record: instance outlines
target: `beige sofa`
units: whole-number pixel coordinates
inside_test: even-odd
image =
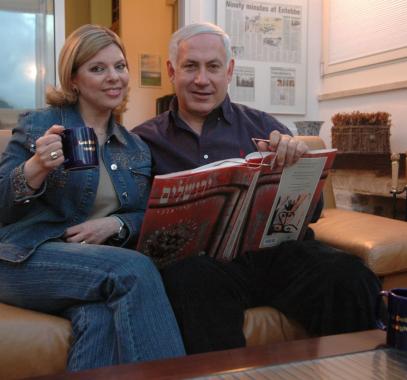
[[[383,279],[384,287],[407,286],[407,223],[361,213],[336,209],[333,195],[332,186],[328,180],[324,193],[326,202],[322,218],[312,226],[318,239],[339,248],[355,253],[364,258],[368,265]],[[56,373],[64,370],[71,337],[71,329],[69,321],[61,318],[15,307],[0,303],[0,379],[12,379]],[[248,346],[306,337],[305,331],[298,325],[270,307],[261,307],[247,310],[245,314],[244,331]],[[312,148],[321,148],[324,142],[318,137],[301,137]],[[4,148],[10,136],[9,131],[0,131],[0,153]]]

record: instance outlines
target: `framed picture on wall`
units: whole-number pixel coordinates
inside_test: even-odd
[[[159,55],[143,53],[139,55],[139,81],[140,87],[152,87],[157,88],[161,87],[162,82],[161,71],[161,58]]]
[[[227,0],[217,0],[217,23],[230,35],[232,54],[235,60],[235,68],[229,91],[232,100],[273,114],[306,114],[307,23],[307,0],[241,0],[237,1]]]

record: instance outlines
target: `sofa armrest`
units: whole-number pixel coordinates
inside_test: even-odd
[[[12,306],[0,303],[0,379],[18,379],[26,377],[46,375],[65,371],[68,352],[71,341],[71,329],[70,322],[62,318]]]
[[[315,223],[309,225],[315,232],[316,239],[336,248],[343,250],[361,257],[377,276],[382,277],[387,275],[396,273],[407,272],[407,222],[359,212],[340,209],[324,209],[322,217]]]

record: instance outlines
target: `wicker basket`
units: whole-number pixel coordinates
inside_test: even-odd
[[[338,149],[339,152],[356,153],[390,153],[390,127],[381,125],[346,125],[344,126],[334,126],[331,128],[332,138],[332,147]]]

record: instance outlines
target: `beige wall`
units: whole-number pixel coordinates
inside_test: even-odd
[[[101,25],[106,27],[110,27],[112,23],[112,4],[111,0],[90,0],[90,11],[91,23]]]
[[[86,24],[90,22],[90,0],[65,0],[65,35],[67,36],[73,31],[80,26]]]
[[[110,27],[112,23],[112,5],[111,0],[65,0],[65,25],[66,37],[73,31],[81,25],[91,23],[100,25]]]
[[[122,122],[127,128],[131,128],[152,117],[155,116],[155,101],[158,97],[168,94],[172,92],[172,86],[167,76],[165,63],[167,58],[168,52],[167,45],[172,32],[173,8],[164,0],[149,0],[147,1],[121,0],[120,11],[120,20],[121,36],[126,47],[130,68],[131,81],[130,82],[130,100],[128,105],[128,109],[123,116]],[[138,61],[140,53],[157,54],[161,56],[161,66],[162,84],[161,88],[140,88],[138,74]]]

